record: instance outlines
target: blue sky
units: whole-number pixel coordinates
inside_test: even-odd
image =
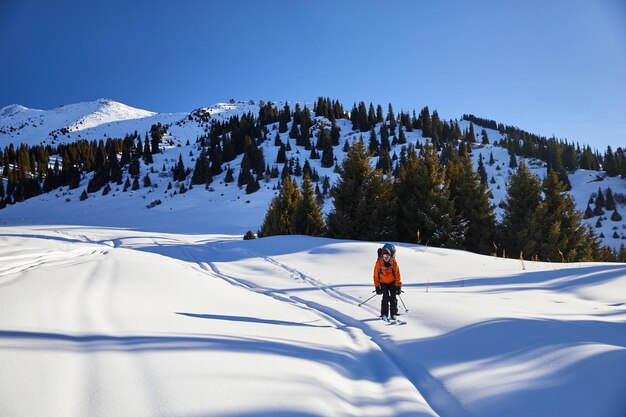
[[[108,98],[151,111],[168,112],[186,111],[234,98],[249,99],[313,101],[320,95],[340,100],[349,109],[355,101],[393,106],[395,110],[419,110],[426,105],[448,120],[469,113],[519,127],[534,133],[566,139],[603,150],[608,145],[626,147],[626,2],[619,0],[368,1],[319,0],[306,2],[295,1],[105,0],[0,0],[0,106],[18,103],[31,108],[49,109],[59,105]]]

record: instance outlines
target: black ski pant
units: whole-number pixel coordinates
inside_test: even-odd
[[[395,284],[386,284],[382,283],[380,284],[382,291],[381,316],[388,316],[390,312],[392,316],[397,315],[398,311],[397,303],[396,288]],[[390,306],[390,311],[388,310]]]

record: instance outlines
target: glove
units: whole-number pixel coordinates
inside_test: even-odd
[[[397,295],[400,295],[402,291],[400,286],[399,286],[395,288],[395,291]]]
[[[381,295],[383,292],[381,286],[377,286],[376,289],[376,294]]]

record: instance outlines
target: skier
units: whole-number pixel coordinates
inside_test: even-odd
[[[395,259],[395,247],[390,244],[385,244],[382,249],[381,256],[377,260],[374,269],[373,277],[376,293],[383,295],[381,305],[381,319],[388,321],[396,321],[398,311],[396,295],[400,294],[402,284],[400,271],[397,263]],[[391,316],[387,317],[390,312]]]

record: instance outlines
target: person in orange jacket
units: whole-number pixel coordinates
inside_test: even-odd
[[[401,293],[402,282],[399,267],[390,250],[384,247],[382,251],[382,255],[377,261],[374,267],[373,279],[377,294],[383,294],[381,305],[381,319],[386,320],[395,320],[398,312],[397,301],[396,295]],[[391,313],[390,317],[387,316]]]

